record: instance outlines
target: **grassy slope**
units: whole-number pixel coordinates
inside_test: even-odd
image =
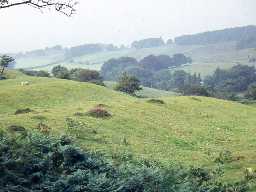
[[[169,164],[173,160],[184,163],[188,165],[205,165],[209,166],[213,165],[213,161],[221,151],[226,150],[232,151],[236,157],[242,157],[241,159],[225,166],[232,174],[232,178],[241,175],[244,167],[255,167],[255,163],[256,155],[255,151],[256,143],[255,133],[256,129],[256,108],[236,103],[211,98],[197,97],[162,97],[166,104],[162,105],[147,103],[145,99],[140,99],[128,96],[97,85],[56,79],[28,77],[24,75],[19,75],[14,79],[0,81],[0,128],[5,128],[10,125],[17,124],[33,129],[40,122],[34,118],[36,116],[43,116],[47,118],[44,122],[52,128],[53,134],[63,134],[67,131],[65,118],[69,117],[86,125],[82,128],[78,129],[79,137],[78,141],[82,146],[91,150],[113,155],[123,153],[132,153],[137,157],[160,161],[165,164]],[[76,112],[85,112],[100,103],[108,105],[107,109],[114,115],[109,119],[96,119],[88,116],[76,117],[72,114]],[[14,112],[18,109],[28,107],[35,111],[28,114],[14,115]],[[25,80],[30,82],[30,86],[21,86],[20,82]],[[127,145],[124,141],[124,137],[128,143]],[[10,76],[15,78],[15,73]],[[227,177],[231,178],[231,174]]]
[[[196,72],[200,72],[203,76],[207,75],[211,73],[218,67],[223,68],[227,68],[231,67],[237,63],[248,64],[248,55],[256,57],[256,53],[255,49],[236,50],[234,43],[226,43],[222,44],[213,45],[197,46],[180,46],[176,45],[153,48],[134,50],[136,49],[131,49],[119,51],[112,51],[86,55],[79,57],[73,58],[73,61],[68,60],[49,66],[36,68],[39,69],[49,70],[55,65],[61,64],[69,68],[81,67],[84,68],[100,70],[101,65],[107,60],[111,58],[117,58],[123,56],[130,56],[135,58],[140,59],[151,54],[157,55],[162,54],[172,55],[176,53],[183,53],[189,56],[191,56],[194,62],[191,66],[182,67],[182,69],[192,73]],[[50,63],[55,62],[59,60],[63,60],[63,58],[50,56],[51,58],[46,57],[30,58],[17,59],[17,68],[39,66]]]
[[[142,87],[142,90],[136,92],[136,95],[140,96],[138,97],[149,98],[154,98],[170,96],[177,96],[178,94],[178,93],[170,91],[166,91],[152,88],[146,87]],[[104,81],[105,86],[111,89],[115,89],[114,88],[116,84],[116,82],[110,81]]]

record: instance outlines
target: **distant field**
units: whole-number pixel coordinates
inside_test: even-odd
[[[74,136],[81,147],[103,153],[107,156],[115,156],[119,154],[133,155],[135,158],[152,160],[168,165],[177,162],[187,165],[212,167],[217,165],[214,161],[220,153],[227,150],[232,152],[235,161],[223,165],[227,172],[224,178],[234,181],[243,175],[244,168],[249,167],[256,168],[255,162],[256,156],[256,140],[255,136],[256,128],[256,111],[255,107],[228,101],[202,97],[185,97],[181,96],[161,97],[165,104],[148,103],[148,99],[140,99],[117,92],[110,89],[92,84],[49,78],[39,78],[29,77],[15,72],[8,75],[14,79],[0,81],[0,129],[5,129],[11,125],[20,125],[30,129],[35,129],[41,121],[52,129],[51,133],[56,135],[67,134]],[[108,119],[98,119],[87,116],[73,116],[78,112],[83,113],[99,104],[104,104],[106,109],[113,115]],[[28,107],[34,111],[30,113],[14,115],[16,109],[23,109]],[[76,123],[76,127],[68,130],[67,123],[67,118],[71,119]],[[29,81],[31,85],[21,86],[20,81]]]
[[[248,64],[248,56],[256,57],[256,50],[254,49],[236,50],[235,43],[227,43],[223,44],[212,45],[198,46],[183,46],[173,45],[154,48],[142,49],[137,50],[135,49],[130,49],[119,51],[112,51],[104,52],[93,54],[89,54],[79,57],[72,58],[67,60],[60,56],[43,57],[33,58],[22,58],[17,60],[17,64],[16,68],[29,68],[31,67],[37,70],[51,70],[52,67],[60,64],[69,68],[74,68],[78,67],[97,70],[101,70],[100,69],[103,63],[109,59],[114,58],[125,56],[136,57],[134,58],[140,59],[151,54],[159,55],[161,54],[172,55],[176,53],[183,53],[187,55],[192,57],[193,61],[192,65],[179,68],[187,71],[192,73],[196,72],[201,74],[203,76],[210,74],[218,67],[223,68],[229,68],[239,63],[244,64]],[[251,65],[256,65],[255,63]]]

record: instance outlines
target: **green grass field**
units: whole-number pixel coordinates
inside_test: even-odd
[[[76,141],[84,148],[103,153],[107,156],[116,156],[120,154],[132,154],[135,158],[146,159],[167,165],[177,162],[189,166],[216,166],[214,159],[218,157],[219,153],[227,150],[231,151],[235,160],[224,165],[227,171],[226,178],[234,180],[243,175],[244,168],[249,167],[256,168],[255,162],[256,158],[256,140],[255,136],[256,128],[256,111],[255,107],[228,101],[202,97],[185,97],[181,96],[161,97],[165,104],[148,103],[148,99],[140,99],[117,92],[110,89],[92,84],[49,78],[41,78],[29,77],[16,72],[10,72],[9,77],[13,79],[0,81],[0,128],[4,129],[11,125],[20,125],[30,129],[35,129],[40,121],[52,128],[51,133],[55,135],[68,134],[76,135]],[[106,119],[98,119],[87,116],[73,116],[77,112],[86,112],[99,104],[104,104],[113,117]],[[16,109],[23,109],[28,107],[34,111],[30,113],[14,115]],[[67,118],[74,120],[78,126],[71,130],[67,128]],[[21,81],[30,81],[29,86],[21,86]]]
[[[194,73],[194,72],[199,73],[203,76],[211,74],[217,67],[224,68],[229,68],[239,63],[244,64],[255,65],[256,63],[248,63],[248,56],[256,57],[256,50],[254,49],[236,50],[235,43],[224,43],[222,44],[213,45],[195,46],[185,46],[173,45],[153,48],[141,49],[138,50],[134,49],[130,49],[118,51],[110,51],[93,54],[87,54],[80,57],[77,57],[65,60],[62,56],[59,55],[46,57],[27,57],[18,59],[16,68],[32,68],[38,70],[46,70],[50,71],[52,67],[60,64],[69,68],[85,68],[90,69],[99,70],[104,62],[112,58],[116,58],[125,56],[134,57],[140,60],[140,59],[151,54],[159,55],[162,54],[170,55],[171,56],[176,53],[183,53],[193,58],[193,64],[191,65],[182,67],[177,69],[183,69],[189,72]]]

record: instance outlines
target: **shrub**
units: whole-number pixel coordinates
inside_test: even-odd
[[[8,79],[4,76],[0,75],[0,80],[5,80]]]
[[[121,178],[116,170],[106,163],[99,157],[94,156],[88,153],[85,153],[66,142],[63,144],[61,140],[48,137],[37,134],[30,134],[25,138],[17,139],[4,136],[0,139],[0,187],[1,191],[34,191],[41,192],[45,191],[52,192],[58,192],[67,191],[71,192],[82,191],[102,192],[107,191],[117,191],[121,186]]]
[[[29,108],[24,108],[26,109],[17,109],[15,113],[15,115],[29,113],[33,111]]]
[[[151,99],[147,101],[149,103],[160,104],[164,104],[166,103],[162,100],[158,99]]]
[[[232,152],[227,150],[220,152],[219,156],[215,159],[215,162],[222,163],[220,164],[228,163],[232,162],[234,160],[232,154]]]
[[[20,69],[21,72],[25,74],[30,76],[45,77],[50,77],[50,73],[49,73],[46,71],[41,70],[39,71],[28,70]]]
[[[198,181],[202,183],[202,182],[211,180],[212,179],[212,175],[211,175],[210,171],[206,170],[207,169],[197,168],[191,168],[190,173],[193,177],[197,178]]]
[[[87,112],[87,116],[88,115],[92,117],[99,118],[107,118],[113,116],[105,109],[100,107],[96,107],[92,109]]]
[[[63,146],[72,144],[72,142],[71,138],[65,135],[64,135],[62,136],[61,136],[60,140],[60,144]]]

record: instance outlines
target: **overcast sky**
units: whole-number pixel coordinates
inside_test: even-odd
[[[0,10],[0,52],[13,52],[22,51],[52,46],[59,44],[65,46],[79,45],[85,43],[96,43],[98,42],[120,44],[128,44],[135,40],[151,37],[163,37],[164,39],[173,38],[178,35],[187,34],[230,27],[248,25],[256,25],[256,0],[81,0],[77,8],[77,14],[70,18],[54,12],[45,11],[42,13],[30,7],[19,7]]]

